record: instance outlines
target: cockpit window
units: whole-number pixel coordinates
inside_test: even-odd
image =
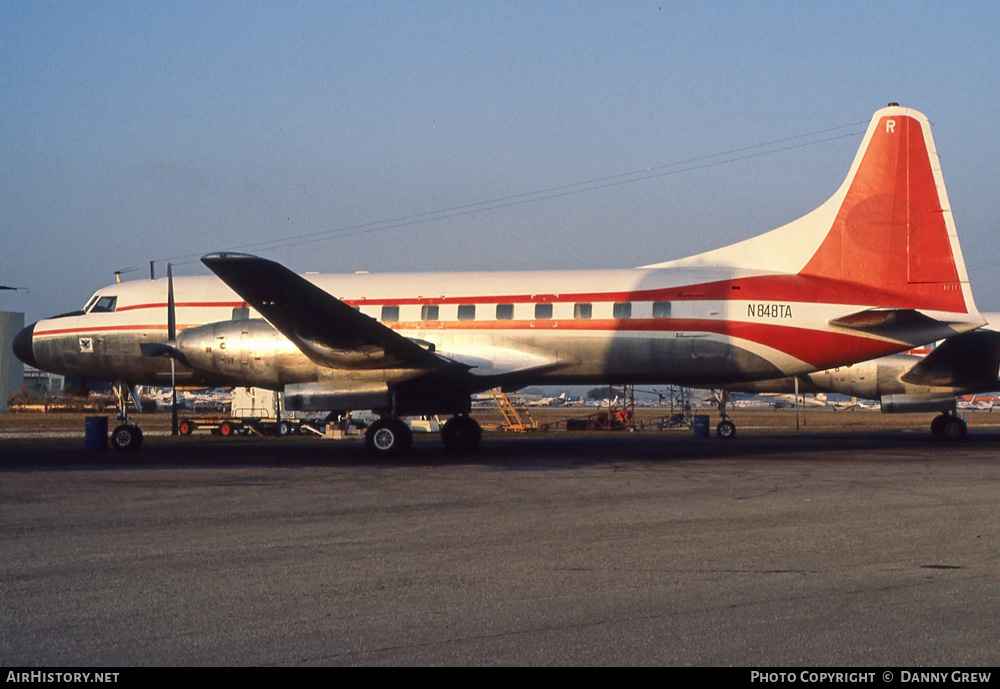
[[[110,313],[115,312],[116,308],[117,296],[101,296],[91,308],[89,313]]]
[[[81,311],[84,313],[88,312],[93,304],[96,302],[100,295],[96,294],[90,298]]]

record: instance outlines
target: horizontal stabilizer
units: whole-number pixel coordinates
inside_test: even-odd
[[[874,308],[861,311],[829,321],[829,325],[861,331],[874,335],[891,338],[897,332],[904,332],[910,334],[922,325],[933,327],[939,325],[937,321],[911,309],[894,309]]]

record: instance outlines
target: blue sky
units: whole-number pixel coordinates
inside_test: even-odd
[[[0,232],[0,284],[30,287],[30,293],[0,292],[0,309],[24,311],[31,320],[78,307],[118,269],[137,267],[130,279],[148,277],[148,261],[172,259],[178,274],[202,274],[197,256],[215,250],[242,249],[275,258],[302,272],[629,267],[712,249],[781,225],[822,203],[842,181],[872,112],[892,100],[927,113],[931,121],[977,301],[983,310],[1000,310],[998,123],[999,3],[608,2],[33,2],[0,0]],[[542,194],[490,209],[475,204],[653,168],[837,127],[794,143],[822,142],[729,163],[665,168],[670,174],[568,194]],[[414,215],[457,208],[429,219]],[[395,217],[425,221],[380,224]]]

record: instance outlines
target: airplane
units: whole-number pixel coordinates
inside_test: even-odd
[[[1000,405],[1000,398],[996,395],[989,395],[969,394],[958,397],[958,403],[960,407],[965,406],[972,409],[992,411],[994,407]]]
[[[141,431],[127,414],[130,385],[139,383],[258,387],[284,391],[287,409],[303,411],[373,409],[381,418],[366,431],[366,446],[374,455],[391,456],[407,451],[413,438],[401,417],[412,415],[451,415],[440,434],[447,449],[470,450],[479,444],[482,429],[469,415],[472,395],[498,386],[511,391],[530,385],[673,384],[707,388],[798,375],[880,357],[978,328],[984,323],[975,306],[927,117],[892,102],[873,116],[843,185],[817,209],[772,231],[720,249],[682,259],[617,270],[323,275],[298,275],[278,263],[260,257],[226,252],[205,255],[202,261],[216,276],[171,278],[116,283],[98,290],[80,311],[38,321],[17,334],[13,347],[19,359],[41,369],[84,378],[116,381],[124,400],[121,424],[112,432],[112,447],[130,450],[142,443]],[[716,434],[732,438],[737,427],[723,414]]]
[[[800,399],[794,392],[792,393],[766,391],[759,394],[764,398],[764,401],[775,409],[780,409],[797,406],[818,407],[825,407],[827,403],[825,394],[817,391],[813,397]],[[806,391],[799,389],[803,393],[808,393],[814,391]]]
[[[545,397],[538,399],[532,400],[527,403],[527,406],[532,407],[544,407],[561,406],[567,404],[569,401],[565,392],[563,392],[557,397]]]
[[[731,391],[759,393],[789,393],[797,390],[801,393],[831,392],[880,401],[882,413],[942,412],[930,423],[933,437],[951,441],[963,439],[967,432],[967,424],[957,414],[957,396],[1000,390],[1000,334],[993,326],[1000,323],[1000,313],[983,314],[987,325],[981,329],[956,335],[946,339],[933,348],[923,348],[826,370],[773,380],[743,383],[732,386]]]

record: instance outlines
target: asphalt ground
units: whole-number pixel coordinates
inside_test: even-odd
[[[732,441],[694,439],[689,433],[487,435],[475,456],[448,456],[433,439],[418,437],[411,457],[390,462],[369,460],[359,443],[208,438],[152,439],[136,454],[85,451],[81,439],[0,445],[1,664],[5,666],[256,665],[601,665],[878,666],[993,665],[1000,656],[1000,432],[975,428],[961,445],[933,442],[926,430],[817,431],[808,433],[742,432]]]

